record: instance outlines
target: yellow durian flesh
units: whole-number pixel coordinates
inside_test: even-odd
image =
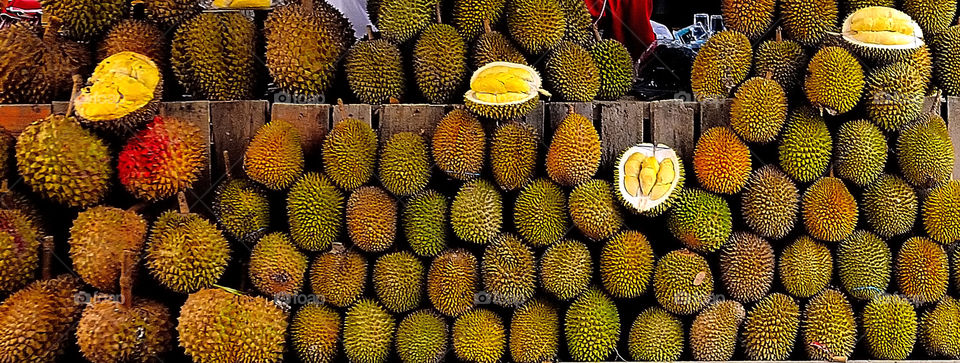
[[[266,8],[271,6],[271,0],[213,0],[213,8]]]
[[[858,45],[871,47],[891,47],[895,49],[911,49],[919,47],[924,44],[922,31],[917,23],[907,14],[895,9],[887,7],[874,6],[861,9],[850,15],[843,24],[842,34],[847,41]]]
[[[618,176],[617,185],[622,198],[638,211],[643,212],[654,208],[666,201],[671,194],[677,189],[680,179],[678,176],[680,172],[678,157],[674,150],[662,144],[655,145],[647,143],[634,146],[624,152],[618,163]]]
[[[140,109],[155,99],[161,75],[159,68],[149,57],[133,52],[120,52],[109,57],[100,62],[89,80],[90,86],[85,87],[78,96],[75,105],[77,114],[84,119],[97,121],[118,119]]]
[[[483,104],[499,105],[524,103],[537,96],[541,86],[541,80],[538,73],[531,67],[515,63],[503,62],[491,62],[474,72],[470,82],[470,87],[465,96],[469,100]]]

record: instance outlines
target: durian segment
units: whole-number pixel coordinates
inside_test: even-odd
[[[907,14],[889,7],[874,6],[861,9],[847,17],[843,25],[842,31],[844,39],[852,43],[863,46],[899,49],[914,49],[924,45],[923,33],[919,25]]]
[[[93,74],[88,80],[90,86],[85,87],[78,96],[75,104],[77,115],[86,120],[96,121],[115,120],[134,112],[149,104],[155,98],[160,81],[161,74],[159,69],[154,61],[142,54],[127,51],[118,53],[108,57],[98,64]]]
[[[632,208],[641,213],[652,209],[665,202],[679,186],[680,178],[680,161],[675,151],[666,145],[645,143],[630,147],[622,154],[617,166],[618,170],[616,184],[621,198]]]

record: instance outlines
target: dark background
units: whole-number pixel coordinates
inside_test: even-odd
[[[721,0],[653,0],[653,13],[651,19],[667,26],[673,30],[682,28],[693,23],[693,14],[697,13],[720,14]]]

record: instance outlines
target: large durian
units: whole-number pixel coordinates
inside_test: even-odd
[[[345,67],[347,80],[350,88],[355,97],[361,102],[371,104],[381,104],[386,103],[393,99],[402,99],[405,93],[407,79],[404,69],[403,61],[400,49],[392,43],[384,39],[374,39],[371,30],[367,40],[358,42],[350,48],[346,55]]]
[[[114,131],[119,134],[130,134],[154,117],[159,109],[163,86],[161,70],[152,59],[142,54],[129,51],[113,54],[101,61],[88,81],[90,85],[82,89],[76,99],[75,104],[77,116],[82,123],[97,129]]]
[[[0,103],[48,103],[56,98],[67,99],[72,82],[72,75],[82,73],[89,67],[91,55],[85,45],[64,39],[57,33],[60,22],[58,18],[52,18],[45,32],[26,22],[18,22],[0,31]]]
[[[90,41],[98,38],[125,15],[127,4],[126,0],[41,0],[43,16],[55,16],[62,20],[62,27],[59,32],[70,38],[82,41]]]
[[[177,30],[173,39],[171,51],[171,61],[174,73],[181,86],[195,98],[214,100],[235,100],[252,98],[255,81],[255,73],[256,25],[240,12],[210,12],[198,15],[184,22]]]

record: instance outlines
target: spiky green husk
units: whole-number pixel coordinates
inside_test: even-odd
[[[390,348],[393,344],[393,337],[396,325],[394,317],[386,311],[375,301],[371,299],[362,299],[348,309],[344,317],[343,328],[343,343],[344,351],[348,359],[353,362],[376,363],[384,363],[390,355]]]
[[[419,306],[424,289],[425,269],[423,265],[415,255],[406,251],[400,251],[387,254],[380,257],[375,263],[372,275],[373,286],[380,302],[388,309],[394,312],[399,313],[411,310]]]
[[[475,180],[465,183],[458,192],[451,206],[450,219],[450,224],[457,237],[465,241],[476,244],[487,244],[500,233],[503,222],[503,215],[502,196],[491,183],[485,180]]]
[[[649,240],[639,232],[627,230],[620,233],[610,239],[603,247],[599,262],[601,279],[604,287],[614,298],[635,298],[646,292],[652,276],[655,259]]]
[[[448,348],[448,326],[443,317],[431,310],[424,309],[413,312],[403,319],[398,326],[396,334],[396,349],[398,357],[405,363],[438,363],[442,361]]]
[[[340,337],[341,314],[329,306],[316,304],[310,304],[304,306],[296,312],[290,324],[290,344],[292,349],[304,363],[330,363],[336,358]]]
[[[613,235],[622,228],[624,222],[621,214],[614,201],[610,183],[604,180],[594,179],[577,186],[570,194],[569,206],[571,221],[586,237],[596,241],[603,240]]]
[[[787,38],[794,40],[806,46],[811,47],[818,45],[826,36],[828,31],[836,31],[839,14],[837,0],[785,0],[780,2],[779,7],[782,24]]]
[[[864,97],[867,114],[872,122],[887,131],[895,131],[920,116],[923,106],[926,87],[917,69],[910,62],[897,62],[874,70],[867,75]]]
[[[481,268],[483,283],[485,290],[491,297],[493,303],[503,306],[519,306],[534,296],[536,288],[536,271],[534,255],[530,248],[523,244],[517,236],[506,232],[497,237],[484,251]]]
[[[483,309],[476,309],[465,313],[457,318],[452,328],[452,345],[458,359],[462,361],[480,363],[497,363],[503,355],[506,347],[507,333],[499,316],[491,310]]]
[[[197,214],[186,214],[170,210],[165,212],[154,222],[146,247],[145,264],[154,279],[167,288],[180,293],[188,293],[209,287],[216,283],[225,271],[230,258],[231,250],[228,242],[214,224]]]
[[[862,321],[866,345],[872,357],[879,359],[901,360],[907,358],[913,350],[917,335],[917,316],[912,305],[903,297],[891,295],[881,295],[871,300],[865,307],[862,313]]]
[[[409,198],[403,208],[403,229],[407,240],[413,252],[422,257],[434,257],[447,247],[447,216],[449,202],[445,196],[432,189],[427,189]]]
[[[911,237],[903,243],[897,255],[895,264],[896,278],[899,290],[905,297],[918,304],[935,302],[942,298],[948,290],[950,269],[948,255],[941,246],[929,238],[921,237]]]
[[[736,232],[731,236],[730,240],[723,249],[720,256],[720,276],[724,286],[733,299],[743,302],[751,302],[759,300],[768,293],[773,281],[776,259],[771,245],[761,237],[746,232]]]
[[[610,297],[598,288],[594,287],[589,289],[572,303],[566,313],[564,329],[568,351],[572,359],[579,361],[594,361],[605,360],[615,349],[621,333],[620,316],[618,309]]]
[[[557,356],[560,330],[558,309],[544,299],[534,299],[515,309],[511,319],[509,345],[511,358],[518,363],[538,363],[552,359]]]
[[[563,41],[552,50],[545,66],[545,77],[554,95],[559,99],[574,102],[590,102],[596,98],[601,88],[601,74],[597,63],[589,51],[579,45],[569,41]]]
[[[940,116],[933,114],[923,116],[915,122],[906,126],[900,131],[896,144],[896,153],[899,165],[905,179],[918,188],[931,188],[944,183],[951,178],[954,163],[953,144],[944,120]]]
[[[689,248],[703,252],[713,252],[718,250],[728,239],[732,231],[732,221],[731,212],[728,204],[722,197],[697,189],[685,189],[677,205],[671,210],[668,225],[672,235]]]
[[[921,321],[919,334],[922,343],[928,353],[935,356],[945,357],[951,359],[960,359],[960,303],[955,299],[950,297],[946,297],[938,303],[935,308],[923,314]]]
[[[633,84],[634,63],[631,55],[625,46],[617,40],[611,39],[606,39],[597,42],[591,46],[590,52],[598,69],[600,77],[600,87],[597,95],[597,99],[604,100],[618,100],[629,91]]]
[[[842,292],[832,289],[828,289],[810,299],[804,310],[802,326],[804,347],[808,357],[817,360],[830,360],[834,357],[851,357],[857,341],[857,323],[855,319],[853,309],[847,298]]]
[[[881,174],[886,166],[888,151],[886,137],[877,127],[865,120],[853,120],[845,123],[841,126],[837,134],[834,171],[838,177],[848,180],[860,186],[865,186],[874,182]]]
[[[413,56],[415,80],[419,90],[430,103],[446,103],[452,100],[463,88],[467,76],[466,47],[463,39],[452,26],[443,24],[433,24],[424,29],[417,40]],[[393,2],[404,2],[399,0]]]
[[[344,249],[339,246],[314,258],[309,274],[309,280],[313,293],[323,297],[325,303],[339,307],[346,307],[354,303],[364,291],[366,286],[368,265],[366,258],[357,251]]]
[[[385,189],[398,196],[409,196],[425,188],[431,176],[431,163],[426,141],[419,135],[407,132],[403,132],[394,135],[389,139],[381,152],[379,164],[379,178]]]
[[[932,190],[924,201],[922,213],[924,229],[931,238],[944,245],[948,245],[960,239],[960,181],[956,180],[951,180],[944,184]]]
[[[675,361],[679,359],[683,351],[684,345],[684,335],[683,324],[677,317],[658,307],[651,307],[641,312],[632,325],[628,339],[628,348],[632,359],[642,361]]]
[[[540,260],[540,276],[544,289],[554,295],[557,299],[567,301],[578,295],[587,288],[593,273],[593,265],[590,253],[586,245],[578,241],[569,239],[557,243],[547,248]]]
[[[464,313],[474,306],[474,300],[478,290],[478,270],[476,257],[468,251],[463,249],[447,250],[434,258],[429,269],[427,277],[427,291],[429,299],[436,310],[445,315],[454,317]]]
[[[748,75],[753,62],[753,54],[749,39],[743,34],[733,31],[723,31],[712,36],[697,53],[691,72],[691,87],[698,101],[713,98],[728,98],[730,94]]]
[[[745,222],[754,232],[763,237],[775,239],[781,239],[794,229],[800,207],[800,197],[798,189],[794,182],[775,165],[768,165],[754,171],[747,183],[741,196],[741,213]]]
[[[343,190],[353,190],[367,183],[373,176],[376,164],[376,154],[378,147],[378,136],[368,123],[352,118],[347,118],[336,125],[325,137],[322,148],[322,154],[324,171],[333,183]]]
[[[400,49],[395,45],[385,40],[376,39],[358,42],[349,50],[345,63],[346,77],[351,90],[360,102],[372,104],[383,104],[389,102],[391,98],[399,100],[403,99],[406,93],[407,81],[403,66],[403,60]]]
[[[703,309],[708,303],[713,290],[714,281],[712,273],[706,259],[690,250],[682,249],[673,251],[664,256],[658,261],[653,278],[653,285],[654,293],[660,305],[670,312],[680,315],[691,315]]]
[[[234,239],[244,243],[251,243],[257,240],[266,232],[270,225],[270,204],[263,188],[246,179],[231,179],[221,184],[216,190],[213,208],[217,220],[221,228]]]
[[[523,187],[531,181],[536,173],[540,138],[537,132],[530,124],[512,122],[500,125],[494,133],[490,148],[490,162],[492,171],[497,184],[504,190],[515,190]]]
[[[171,62],[174,73],[180,85],[195,98],[213,100],[239,100],[252,98],[255,82],[255,55],[257,33],[255,23],[240,12],[208,12],[192,17],[184,22],[178,27],[171,44]]]
[[[343,195],[325,175],[314,172],[308,172],[301,177],[291,188],[287,196],[287,214],[289,222],[291,238],[298,247],[311,251],[320,251],[326,249],[337,240],[344,223],[345,199]]]
[[[814,181],[825,173],[830,161],[833,148],[833,144],[829,130],[823,118],[813,109],[805,106],[793,111],[790,115],[778,147],[779,155],[779,165],[784,172],[796,181],[802,183],[808,183]]]
[[[886,242],[871,232],[860,230],[855,232],[840,244],[837,250],[837,271],[841,282],[846,292],[857,299],[867,300],[885,292],[891,278],[892,258],[892,253]]]
[[[308,265],[308,257],[296,248],[287,234],[276,232],[262,237],[252,251],[249,264],[249,276],[255,287],[266,296],[281,297],[292,296],[300,293]]]
[[[783,360],[789,357],[793,350],[799,326],[800,313],[799,306],[793,298],[780,293],[774,293],[759,301],[748,314],[745,321],[742,339],[746,355],[751,360]]]
[[[911,230],[915,224],[918,213],[918,198],[912,186],[897,175],[884,174],[864,190],[863,195],[862,210],[864,218],[874,232],[886,238],[907,233]]]

